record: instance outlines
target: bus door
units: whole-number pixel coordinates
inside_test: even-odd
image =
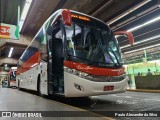
[[[48,53],[49,57],[48,62],[48,71],[49,69],[48,74],[49,90],[49,94],[58,93],[64,93],[64,75],[63,62],[64,58],[63,53],[63,45],[62,36],[62,32],[60,24],[60,22],[58,22],[53,26],[52,31],[52,33],[50,39],[48,41]]]

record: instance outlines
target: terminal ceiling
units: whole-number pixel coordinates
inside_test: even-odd
[[[158,0],[103,0],[32,0],[32,3],[21,31],[21,34],[26,35],[32,36],[33,37],[40,28],[46,19],[55,11],[59,9],[64,8],[70,9],[88,14],[93,16],[102,20],[107,24],[109,24],[113,31],[126,30],[128,30],[135,27],[139,25],[142,25],[150,20],[154,19],[155,18],[160,17],[160,1]],[[128,47],[122,48],[122,52],[124,53],[128,51],[135,50],[140,48],[158,44],[160,43],[160,37],[154,38],[156,39],[153,38],[152,37],[160,35],[160,20],[158,21],[157,19],[157,21],[151,24],[146,25],[143,26],[139,29],[132,31],[135,41],[140,43]],[[1,0],[1,23],[13,24],[16,25],[17,23],[18,9],[18,5],[20,5],[21,9],[20,16],[25,3],[25,0]],[[0,57],[3,57],[7,56],[8,51],[11,46],[16,47],[17,53],[15,51],[13,57],[17,58],[18,59],[26,47],[26,46],[17,45],[15,44],[9,43],[0,47]],[[128,45],[128,42],[126,38],[122,37],[123,38],[119,38],[120,46],[124,46]],[[151,41],[147,38],[152,38]],[[122,14],[123,15],[125,16],[121,18]],[[143,40],[147,40],[144,43]]]

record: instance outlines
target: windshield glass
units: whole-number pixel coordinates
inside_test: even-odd
[[[102,26],[102,23],[99,26],[95,21],[94,24],[89,24],[91,25],[75,22],[73,20],[73,22],[72,26],[65,26],[66,35],[67,43],[67,49],[68,55],[76,61],[84,63],[85,61],[90,64],[92,65],[99,66],[120,66],[121,61],[122,63],[120,50],[118,44],[118,43],[113,34],[108,27],[109,26],[104,27],[106,25]]]

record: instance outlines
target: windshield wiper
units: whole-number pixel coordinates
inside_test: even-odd
[[[106,58],[103,48],[101,41],[101,37],[103,40],[103,38],[100,34],[99,32],[98,34],[98,30],[95,34],[97,36],[98,40],[97,45],[97,49],[99,47],[101,51],[102,52],[105,59],[106,59]],[[110,55],[108,50],[106,51],[112,61],[115,67],[116,66],[118,65],[114,62],[114,61],[111,55]]]
[[[106,57],[104,51],[102,47],[103,47],[102,44],[98,44],[102,52],[105,59],[106,59]],[[107,51],[106,51],[109,56],[111,59],[113,63],[110,63],[115,65],[113,66],[117,66],[117,65],[114,61],[110,54],[109,53],[108,49]],[[97,40],[100,41],[102,39]]]
[[[82,58],[77,56],[73,56],[73,55],[67,53],[68,58],[69,57],[76,58],[88,61],[91,61],[88,59]]]
[[[116,59],[118,64],[121,66],[122,65],[119,61],[115,53],[109,45],[108,45],[111,51],[114,55]]]
[[[113,64],[115,63],[110,63],[102,62],[92,61],[95,63],[107,64]]]

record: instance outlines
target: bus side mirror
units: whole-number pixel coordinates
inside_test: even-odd
[[[132,46],[134,43],[134,38],[132,33],[131,32],[123,31],[118,31],[113,33],[115,34],[113,35],[118,35],[122,36],[126,35],[128,37],[129,41],[129,42]]]
[[[68,10],[66,9],[62,11],[62,17],[64,25],[66,25],[71,26],[72,24],[71,12]]]

